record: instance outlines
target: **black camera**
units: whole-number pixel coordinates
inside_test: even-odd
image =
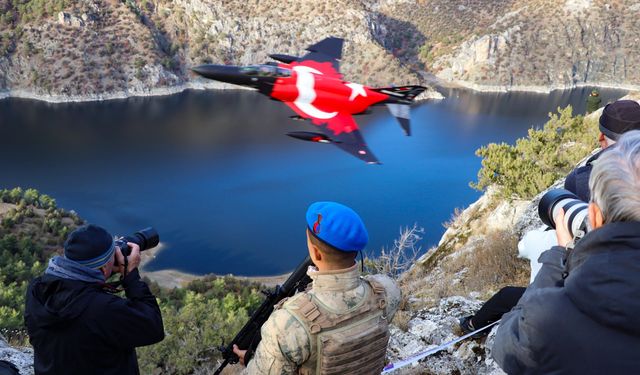
[[[148,227],[137,232],[130,236],[125,236],[115,240],[115,245],[119,247],[122,254],[126,257],[130,255],[131,249],[127,243],[129,242],[137,244],[140,248],[141,252],[142,251],[155,247],[159,244],[159,236],[156,230],[152,227]]]
[[[552,228],[556,228],[555,218],[561,207],[564,211],[564,221],[572,237],[575,238],[580,232],[583,236],[588,230],[588,204],[578,199],[576,195],[569,191],[564,189],[554,189],[547,192],[541,199],[538,205],[538,210],[539,216],[543,223]]]

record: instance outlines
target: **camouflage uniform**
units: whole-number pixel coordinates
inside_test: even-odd
[[[300,321],[293,316],[285,307],[290,301],[286,301],[283,306],[276,308],[261,330],[262,339],[256,350],[255,354],[243,374],[296,374],[301,364],[310,361],[315,361],[316,355],[313,351],[311,343],[313,339]],[[347,311],[360,303],[365,296],[368,283],[361,278],[356,264],[352,267],[344,270],[319,272],[311,266],[307,274],[313,279],[312,288],[303,293],[312,294],[324,307],[339,314]],[[382,275],[374,275],[365,277],[373,280],[384,286],[386,297],[385,315],[390,322],[398,308],[401,297],[401,291],[392,279]]]

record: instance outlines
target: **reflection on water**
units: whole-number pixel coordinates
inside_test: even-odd
[[[540,126],[554,108],[572,103],[579,113],[590,89],[555,92],[549,95],[515,93],[505,94],[479,94],[455,89],[445,101],[420,103],[412,112],[413,137],[404,137],[395,120],[380,107],[372,115],[357,117],[371,149],[384,164],[380,166],[368,166],[331,145],[305,143],[283,136],[287,131],[311,129],[310,124],[289,120],[290,112],[283,104],[271,101],[256,93],[244,91],[208,92],[189,91],[171,96],[88,103],[51,104],[19,99],[0,100],[0,187],[34,187],[56,198],[60,206],[74,210],[89,221],[106,226],[112,233],[125,234],[150,225],[156,227],[166,248],[149,267],[153,269],[173,268],[198,273],[231,273],[247,275],[265,275],[285,272],[295,266],[305,255],[304,211],[315,200],[337,200],[350,205],[361,214],[370,231],[370,252],[391,245],[400,227],[416,223],[426,229],[423,248],[433,245],[445,230],[441,224],[449,218],[454,207],[465,207],[480,195],[467,186],[474,179],[480,164],[473,151],[488,142],[512,142],[533,126]],[[625,94],[614,90],[602,90],[603,102]]]

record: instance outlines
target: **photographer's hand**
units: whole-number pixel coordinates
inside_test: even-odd
[[[127,273],[129,273],[138,267],[141,261],[140,251],[140,247],[136,244],[128,241],[127,245],[128,244],[131,249],[130,255],[127,258],[128,264]],[[118,247],[116,250],[116,257],[118,266],[114,268],[114,272],[118,273],[123,274],[124,268],[124,257],[122,253]]]
[[[565,223],[564,216],[565,214],[563,209],[561,208],[558,213],[554,219],[556,226],[556,234],[558,242],[558,245],[566,248],[567,246],[573,239]]]

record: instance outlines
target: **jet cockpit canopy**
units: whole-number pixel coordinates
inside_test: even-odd
[[[239,68],[241,73],[253,76],[266,77],[287,77],[291,76],[291,69],[282,68],[272,65],[251,65],[245,67]]]

